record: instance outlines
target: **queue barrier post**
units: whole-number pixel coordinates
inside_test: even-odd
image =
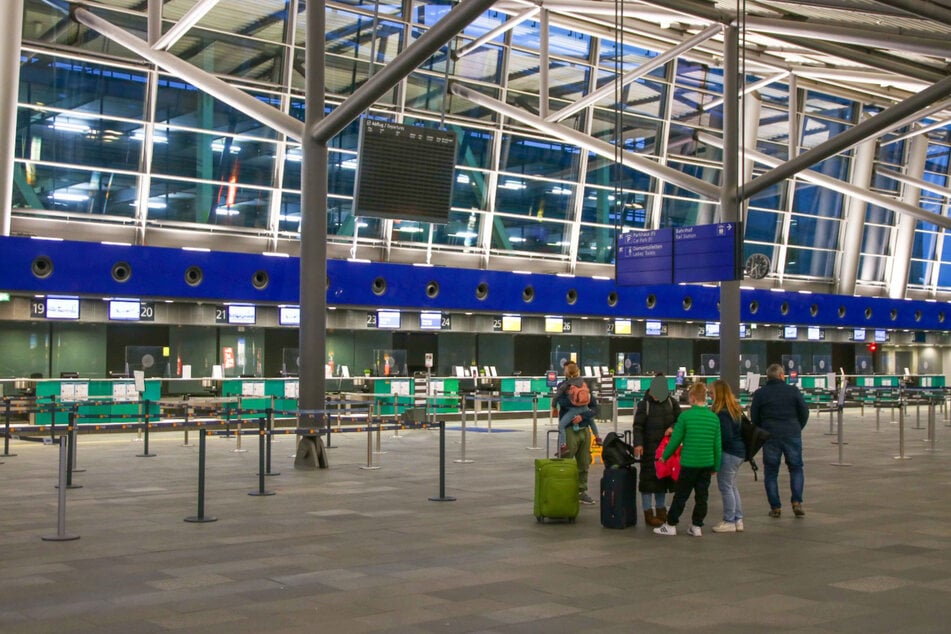
[[[899,412],[899,455],[893,457],[898,460],[906,460],[911,458],[905,455],[905,443],[904,434],[905,420],[903,404],[900,401]]]
[[[844,408],[840,406],[836,408],[837,418],[837,424],[838,428],[837,433],[837,440],[832,442],[838,445],[838,461],[829,464],[835,466],[851,466],[851,463],[844,462],[843,457],[845,441],[844,440],[844,435],[843,414]]]
[[[533,393],[532,400],[532,444],[530,447],[526,447],[527,450],[539,450],[540,448],[537,444],[537,434],[538,412],[538,395]]]
[[[934,399],[929,399],[928,406],[928,423],[927,421],[928,437],[924,441],[929,443],[929,446],[924,451],[937,452],[936,443],[936,414],[937,404]]]
[[[265,489],[265,455],[266,451],[265,444],[267,418],[262,416],[259,420],[259,440],[258,444],[259,454],[258,489],[247,494],[251,496],[268,496],[275,495],[275,491],[269,491]]]
[[[205,523],[217,521],[217,517],[211,517],[205,516],[205,468],[206,446],[206,438],[207,434],[206,430],[199,428],[198,483],[198,506],[196,515],[184,518],[184,522],[195,523]]]
[[[460,448],[461,454],[459,459],[454,460],[455,463],[469,464],[475,461],[466,458],[466,400],[464,396],[461,403],[461,431]],[[473,399],[474,408],[475,410],[475,402]],[[474,419],[476,415],[474,411]]]
[[[276,476],[281,473],[272,471],[272,443],[273,433],[274,411],[273,407],[266,409],[266,427],[267,431],[266,436],[265,465],[265,476]]]
[[[45,536],[41,538],[44,541],[70,541],[79,539],[79,535],[71,535],[66,532],[66,507],[67,471],[68,453],[67,440],[68,436],[64,434],[59,436],[59,461],[58,492],[57,515],[57,534],[53,536]]]
[[[438,421],[439,433],[439,490],[437,496],[427,498],[431,501],[455,501],[456,497],[446,496],[445,491],[445,421]]]
[[[14,453],[10,453],[9,449],[10,435],[10,429],[12,413],[12,400],[8,397],[4,397],[4,411],[5,409],[4,418],[5,421],[4,426],[4,444],[3,457],[12,457],[18,455]]]
[[[189,431],[188,427],[189,423],[189,406],[186,402],[184,409],[183,425],[184,429],[184,434],[183,447],[192,447],[193,445],[189,444]]]
[[[359,468],[365,470],[375,470],[380,469],[380,466],[373,465],[373,423],[368,419],[367,430],[367,463],[364,467],[362,464]],[[376,423],[378,431],[381,424],[381,420]]]
[[[150,401],[147,400],[142,401],[144,409],[143,423],[144,435],[143,453],[136,456],[138,457],[154,457],[157,455],[149,452],[149,446],[150,413]]]
[[[65,434],[61,434],[61,439],[64,435],[66,438],[67,451],[66,466],[66,489],[82,488],[82,485],[75,485],[72,483],[73,463],[76,434],[75,423],[75,413],[71,410],[68,415],[69,421]]]

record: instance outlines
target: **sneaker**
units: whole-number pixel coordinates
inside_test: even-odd
[[[737,525],[733,522],[721,521],[716,525],[712,527],[712,531],[717,533],[737,532]]]
[[[781,516],[781,509],[779,508],[772,508],[769,513],[769,517],[774,518],[780,518]]]
[[[735,521],[735,528],[736,532],[743,532],[744,530],[744,526],[742,518]]]
[[[692,525],[688,529],[688,535],[695,537],[702,537],[702,530],[700,526]]]
[[[804,509],[802,507],[802,503],[800,502],[798,503],[792,503],[792,507],[795,517],[799,518],[800,517],[804,517],[805,513]]]
[[[593,505],[597,502],[586,492],[581,492],[579,495],[579,500],[580,504]]]
[[[567,444],[562,444],[559,449],[559,456],[560,458],[564,458],[568,457],[569,454]]]
[[[660,535],[669,536],[674,536],[678,533],[676,527],[665,523],[660,526],[653,529],[653,532]]]

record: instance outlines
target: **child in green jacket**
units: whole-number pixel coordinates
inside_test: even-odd
[[[706,405],[707,389],[703,382],[692,384],[689,393],[690,410],[682,411],[673,429],[670,440],[663,454],[663,459],[667,461],[681,444],[681,472],[676,484],[673,500],[667,514],[667,522],[653,530],[657,534],[671,536],[676,535],[676,526],[692,490],[694,494],[695,503],[692,515],[692,525],[687,531],[690,536],[701,537],[703,521],[707,513],[708,492],[712,474],[720,468],[722,445],[719,418]]]

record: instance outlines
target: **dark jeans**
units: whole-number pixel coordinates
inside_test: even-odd
[[[667,514],[667,525],[676,526],[692,491],[695,502],[692,515],[692,524],[696,526],[702,526],[708,507],[708,495],[712,472],[712,467],[698,468],[682,466],[679,478],[676,483],[673,500]]]
[[[790,476],[791,502],[801,504],[804,484],[804,477],[802,453],[802,437],[793,438],[771,438],[763,445],[764,483],[767,496],[771,508],[778,509],[782,507],[778,484],[778,476],[781,459],[784,457]]]

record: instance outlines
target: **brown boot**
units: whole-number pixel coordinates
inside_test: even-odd
[[[662,524],[666,523],[667,517],[667,510],[664,506],[659,508],[655,509],[655,513],[658,519],[659,523],[658,525],[662,525]]]
[[[650,527],[660,527],[663,523],[654,513],[652,509],[644,509],[644,516],[646,525]]]

